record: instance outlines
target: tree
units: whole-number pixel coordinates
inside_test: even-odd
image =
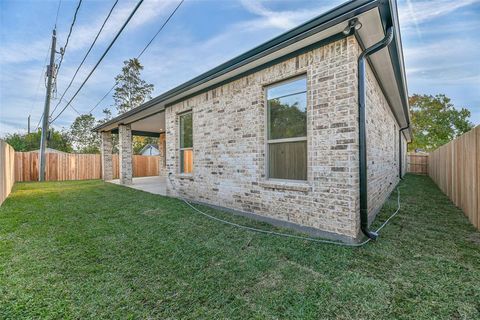
[[[421,95],[415,94],[409,98],[409,102],[411,109],[413,136],[413,141],[409,146],[409,150],[414,150],[419,148],[428,151],[433,150],[450,141],[462,134],[469,131],[473,128],[473,124],[469,121],[470,111],[465,108],[456,109],[449,98],[443,94],[439,94],[435,96],[429,95]]]
[[[132,146],[134,155],[135,154],[140,154],[140,151],[148,144],[152,144],[158,147],[158,142],[159,142],[158,138],[152,137],[134,136],[132,140]]]
[[[278,99],[270,99],[268,103],[270,108],[270,139],[287,138],[305,136],[307,131],[306,111],[303,111],[298,102],[291,104],[287,103],[283,103]]]
[[[79,153],[100,153],[100,139],[97,133],[92,131],[97,124],[95,117],[91,114],[85,114],[77,117],[74,121],[70,127],[69,134],[75,151]]]
[[[105,107],[102,111],[103,115],[104,113],[104,118],[99,120],[99,124],[103,124],[103,123],[107,122],[112,119],[112,114],[110,109],[106,108]]]
[[[153,92],[154,88],[153,84],[149,84],[140,78],[140,73],[143,69],[143,67],[137,58],[135,58],[124,61],[124,66],[121,73],[115,77],[117,84],[113,98],[119,115],[139,106],[148,99],[151,99],[151,93]]]
[[[118,84],[115,89],[115,92],[113,96],[118,113],[121,114],[139,106],[147,100],[151,98],[151,93],[153,92],[154,88],[153,84],[149,84],[140,78],[140,72],[144,69],[138,59],[135,58],[124,61],[124,66],[121,73],[114,78]],[[133,152],[137,155],[143,147],[149,143],[158,144],[158,138],[134,136],[133,139]]]
[[[37,150],[40,148],[41,133],[41,129],[37,130],[39,131],[28,134],[22,134],[18,133],[8,134],[5,137],[5,141],[13,147],[15,151],[25,152]],[[48,147],[53,149],[65,152],[72,152],[72,148],[69,136],[66,132],[61,132],[54,130],[56,129],[51,128],[49,132],[47,144]]]

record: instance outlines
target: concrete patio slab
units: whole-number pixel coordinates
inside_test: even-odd
[[[151,193],[153,194],[166,195],[166,178],[158,176],[152,176],[148,177],[136,177],[132,179],[132,185],[124,185],[132,188],[139,190]],[[120,179],[110,180],[109,182],[120,185]]]

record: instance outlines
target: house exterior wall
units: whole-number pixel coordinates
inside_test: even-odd
[[[112,141],[112,134],[109,132],[102,132],[100,136],[101,136],[101,148],[102,170],[102,179],[106,181],[113,180],[113,159],[112,152],[113,148]]]
[[[407,173],[408,161],[408,153],[407,155],[408,149],[408,144],[407,140],[403,134],[402,135],[402,176],[406,174]]]
[[[158,147],[160,159],[159,162],[159,176],[164,177],[166,176],[166,165],[165,161],[166,153],[165,143],[166,135],[167,134],[163,133],[159,135],[158,143]]]
[[[121,184],[129,185],[132,184],[133,171],[132,164],[133,149],[132,146],[132,134],[130,125],[120,125],[119,128],[119,176]]]
[[[166,171],[169,175],[167,186],[167,194],[205,203],[256,214],[306,227],[354,238],[359,235],[359,217],[357,59],[361,49],[352,36],[305,53],[223,85],[170,106],[166,110]],[[307,75],[307,181],[303,182],[267,179],[266,110],[265,86],[299,75]],[[369,70],[368,91],[369,118],[368,135],[373,140],[369,144],[369,208],[373,210],[380,205],[395,183],[398,173],[393,158],[392,136],[385,137],[384,131],[391,133],[393,129],[393,116],[375,80]],[[193,174],[179,174],[179,113],[193,111]],[[382,122],[379,128],[374,127],[377,121]]]
[[[349,37],[282,62],[171,106],[166,111],[167,157],[167,172],[172,173],[170,182],[167,186],[167,192],[171,195],[181,195],[193,200],[257,214],[354,238],[358,231],[358,169],[356,65],[357,47],[354,37]],[[300,183],[271,180],[266,178],[266,137],[265,86],[302,74],[307,74],[307,148],[308,164],[307,181]],[[193,110],[194,169],[191,175],[179,174],[179,134],[178,113]]]
[[[381,208],[386,199],[399,182],[399,125],[395,118],[378,82],[375,77],[370,66],[367,66],[367,85],[366,89],[367,93],[366,107],[367,153],[368,191],[368,210],[371,221],[376,214]]]

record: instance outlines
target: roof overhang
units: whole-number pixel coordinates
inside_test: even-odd
[[[144,128],[149,126],[145,123],[150,116],[161,117],[165,108],[177,102],[242,77],[309,50],[346,36],[341,32],[347,27],[349,19],[356,18],[361,22],[362,28],[358,30],[356,36],[361,46],[368,47],[382,39],[390,26],[394,26],[394,40],[387,50],[381,50],[370,57],[369,62],[400,126],[405,128],[409,123],[408,96],[396,4],[394,0],[354,0],[339,6],[267,42],[200,75],[109,121],[96,127],[94,131],[110,131],[116,128],[121,124],[132,124],[132,131],[136,126]],[[406,129],[405,133],[407,140],[411,140],[411,131]],[[154,132],[160,132],[165,129],[158,128],[158,121]]]

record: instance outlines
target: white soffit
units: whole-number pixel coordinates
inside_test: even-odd
[[[370,56],[371,63],[379,78],[378,80],[381,84],[386,92],[387,97],[386,97],[391,104],[392,111],[400,122],[399,124],[403,127],[407,125],[403,109],[403,105],[400,92],[399,92],[391,59],[387,47]],[[358,32],[359,35],[365,47],[369,47],[383,39],[385,35],[382,26],[378,9],[375,8],[359,16],[359,20],[362,24],[362,28]]]
[[[135,122],[131,123],[131,129],[137,131],[151,132],[156,133],[160,133],[165,131],[165,112],[160,112],[142,119]]]

